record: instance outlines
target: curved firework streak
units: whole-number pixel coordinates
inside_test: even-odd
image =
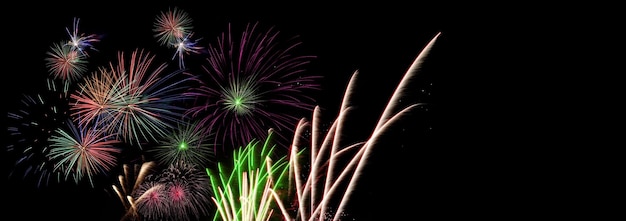
[[[267,137],[264,142],[253,140],[248,145],[237,150],[233,151],[232,166],[225,164],[219,164],[216,171],[211,170],[207,167],[206,171],[210,178],[213,191],[213,201],[218,208],[213,220],[223,220],[227,221],[244,220],[272,220],[275,202],[278,198],[276,191],[282,189],[286,180],[289,166],[285,156],[278,159],[272,159],[273,151],[275,146],[270,144],[271,135],[274,133],[270,130]]]
[[[355,89],[358,76],[358,71],[354,73],[346,89],[338,117],[325,135],[321,133],[319,107],[314,108],[312,123],[303,118],[297,126],[290,153],[290,178],[294,180],[298,205],[298,209],[295,218],[290,218],[292,214],[281,204],[283,216],[290,220],[327,220],[327,218],[337,221],[348,212],[346,208],[350,201],[356,185],[361,179],[365,167],[372,153],[372,149],[378,147],[377,143],[383,134],[400,120],[408,114],[418,109],[426,103],[414,103],[401,106],[399,101],[409,90],[409,83],[416,75],[422,63],[441,33],[437,33],[418,55],[396,88],[371,135],[367,140],[344,147],[338,146],[343,130],[344,119],[351,113],[350,100]],[[311,127],[312,131],[310,161],[311,167],[308,175],[303,179],[301,175],[303,171],[301,167],[304,164],[300,160],[304,145],[298,137],[304,136],[307,127]],[[337,211],[328,211],[335,207]],[[347,160],[347,164],[339,164]],[[323,138],[322,143],[316,142]]]
[[[155,190],[147,191],[145,190],[146,185],[142,186],[147,176],[148,176],[152,173],[156,163],[152,162],[145,162],[140,165],[135,163],[132,168],[127,164],[123,164],[123,174],[118,176],[118,183],[112,185],[112,188],[119,198],[125,210],[125,212],[120,221],[129,221],[140,220],[141,216],[139,212],[137,201],[141,202],[146,199],[151,192],[160,190],[161,186],[155,188]]]

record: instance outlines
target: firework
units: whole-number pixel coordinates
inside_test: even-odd
[[[114,146],[122,142],[115,139],[113,135],[104,133],[103,131],[96,128],[90,128],[76,127],[74,123],[69,120],[66,126],[69,127],[68,131],[64,129],[57,129],[53,135],[49,138],[50,146],[50,151],[47,156],[55,162],[55,170],[61,170],[66,179],[72,177],[76,183],[86,177],[93,188],[94,184],[93,177],[100,174],[107,174],[117,163],[117,154],[122,151]]]
[[[152,154],[157,162],[162,165],[169,165],[176,162],[181,161],[200,166],[201,167],[210,167],[214,159],[213,146],[209,139],[210,133],[204,131],[194,123],[185,122],[181,122],[178,126],[177,130],[173,130],[170,134],[165,137],[155,146],[147,150],[147,152]]]
[[[314,98],[310,93],[319,89],[318,76],[304,73],[304,67],[313,60],[316,56],[301,55],[295,50],[301,43],[294,38],[283,41],[279,37],[279,32],[271,28],[264,32],[258,31],[258,23],[248,25],[237,42],[237,36],[231,30],[229,25],[227,33],[222,33],[215,45],[209,45],[207,64],[204,68],[206,73],[201,80],[202,86],[192,89],[187,95],[194,97],[196,102],[192,105],[186,113],[200,120],[199,125],[212,128],[216,138],[214,142],[223,144],[222,149],[226,146],[237,148],[258,137],[267,137],[267,131],[272,127],[276,132],[276,144],[287,148],[285,137],[290,134],[300,117],[298,113],[302,111],[312,111]]]
[[[159,174],[158,182],[166,185],[166,192],[168,200],[169,210],[167,214],[168,220],[198,220],[202,217],[206,217],[209,213],[208,209],[212,206],[210,198],[211,194],[209,183],[209,178],[205,171],[196,165],[190,164],[183,161],[179,161],[169,165],[166,169]]]
[[[87,49],[93,50],[97,50],[93,47],[93,43],[101,41],[98,35],[92,34],[87,35],[83,33],[79,33],[78,28],[79,23],[80,19],[74,17],[73,28],[70,32],[70,29],[66,28],[66,30],[70,38],[69,42],[64,45],[70,46],[72,51],[76,51],[81,53],[81,55],[88,56]]]
[[[62,173],[54,168],[55,163],[48,157],[50,150],[50,144],[48,141],[54,131],[65,126],[70,116],[68,112],[69,108],[69,99],[66,92],[59,86],[60,82],[53,79],[47,79],[47,89],[42,92],[31,95],[25,94],[16,109],[8,112],[7,128],[9,133],[8,152],[16,154],[17,160],[11,172],[11,177],[15,173],[23,173],[22,178],[34,178],[38,187],[48,186],[51,181],[61,182],[62,178]]]
[[[185,66],[183,60],[185,55],[192,53],[199,54],[204,48],[197,45],[198,39],[193,39],[192,24],[192,20],[186,12],[177,8],[162,12],[156,19],[153,26],[154,36],[161,45],[176,48],[176,52],[172,58],[172,59],[179,58],[179,67],[184,68]]]
[[[382,146],[379,142],[382,136],[408,114],[417,110],[425,104],[419,103],[400,102],[401,98],[405,97],[411,82],[414,78],[424,59],[441,33],[437,33],[417,57],[396,88],[370,136],[364,141],[345,146],[340,145],[345,128],[345,119],[354,112],[351,106],[351,101],[358,77],[358,72],[354,73],[347,87],[340,110],[339,115],[325,135],[322,133],[320,111],[319,107],[315,107],[312,124],[303,117],[297,126],[289,158],[290,171],[290,179],[295,187],[298,208],[295,216],[286,208],[282,202],[278,201],[284,217],[294,217],[287,220],[332,220],[336,221],[340,220],[349,214],[347,208],[351,201],[357,184],[360,180],[365,168],[372,153],[372,149]],[[306,161],[302,155],[305,143],[299,138],[305,136],[306,127],[311,127],[310,161]],[[308,162],[311,166],[307,172],[301,167]]]
[[[186,12],[177,8],[174,8],[163,12],[157,17],[155,22],[153,25],[153,31],[156,32],[154,36],[160,44],[165,46],[174,47],[179,40],[185,38],[189,34],[193,28],[192,24],[192,20]]]
[[[113,188],[124,205],[126,213],[121,220],[198,220],[209,215],[209,208],[211,208],[209,178],[203,169],[199,169],[196,165],[188,164],[182,161],[179,161],[167,166],[164,170],[154,173],[155,162],[149,162],[143,163],[141,167],[135,166],[134,171],[131,171],[129,166],[124,165],[124,175],[119,175],[119,185],[113,185]],[[137,175],[133,183],[130,183],[133,175]]]
[[[169,211],[171,211],[169,204],[168,194],[165,185],[156,181],[150,180],[142,182],[136,194],[138,195],[134,198],[135,200],[136,210],[139,215],[142,219],[140,220],[163,220],[167,216]]]
[[[156,164],[153,162],[145,162],[140,165],[136,163],[132,168],[127,164],[123,164],[123,174],[118,176],[118,183],[111,186],[119,198],[126,212],[121,219],[122,221],[126,220],[131,221],[140,220],[139,207],[138,209],[137,201],[143,201],[151,198],[148,195],[157,190],[148,191],[145,187],[154,186],[149,184],[142,185],[147,176],[153,172],[153,169]],[[139,200],[138,200],[132,196],[138,196]],[[154,187],[160,189],[163,187]]]
[[[51,75],[58,79],[65,81],[67,86],[81,78],[83,74],[87,71],[87,61],[84,55],[78,51],[72,49],[72,47],[58,43],[56,43],[51,46],[51,50],[46,54],[50,57],[46,57],[46,65]]]
[[[184,83],[193,78],[181,76],[182,70],[177,70],[168,74],[162,73],[166,70],[167,64],[163,63],[152,70],[151,64],[156,56],[138,49],[131,54],[130,60],[126,60],[123,52],[118,53],[118,63],[110,65],[109,69],[101,68],[81,85],[78,92],[70,95],[74,102],[71,108],[72,114],[78,120],[80,125],[92,123],[103,128],[111,133],[117,133],[125,141],[131,144],[136,144],[142,147],[143,142],[154,142],[166,135],[168,130],[181,120],[184,108],[180,105],[186,97],[182,93],[187,87]]]
[[[274,204],[277,190],[281,188],[287,174],[288,164],[284,157],[275,160],[271,158],[275,146],[268,145],[271,138],[272,132],[270,131],[265,141],[261,147],[259,141],[253,140],[246,146],[234,151],[233,158],[233,163],[231,167],[218,164],[218,169],[216,173],[207,168],[213,190],[213,200],[217,208],[217,212],[214,217],[214,220],[268,220],[273,214]]]

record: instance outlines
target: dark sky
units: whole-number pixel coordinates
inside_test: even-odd
[[[11,40],[4,43],[12,49],[7,53],[12,77],[10,81],[4,81],[5,88],[14,88],[6,92],[5,104],[14,104],[19,101],[19,96],[41,86],[47,73],[44,58],[51,44],[66,37],[65,28],[71,26],[73,18],[80,18],[80,31],[106,35],[96,46],[100,54],[112,54],[120,50],[128,51],[137,48],[156,48],[162,51],[152,36],[152,24],[159,13],[173,7],[185,10],[193,20],[195,36],[203,36],[200,42],[213,42],[218,34],[225,31],[229,23],[241,29],[249,22],[258,22],[266,26],[273,26],[284,35],[299,35],[304,51],[317,57],[308,69],[324,78],[318,102],[330,115],[335,115],[348,81],[354,71],[359,70],[363,79],[358,100],[366,112],[362,117],[369,119],[377,117],[403,74],[421,50],[438,32],[442,33],[425,64],[421,80],[432,83],[430,100],[440,106],[433,106],[433,111],[445,109],[446,88],[450,88],[454,77],[462,68],[458,58],[468,53],[459,45],[470,42],[459,35],[475,37],[478,24],[461,13],[451,17],[461,8],[435,4],[362,5],[358,4],[337,5],[320,3],[289,5],[255,3],[251,5],[237,2],[195,4],[191,1],[154,3],[101,2],[65,2],[34,4],[23,2],[5,9],[15,13],[15,17],[4,19],[6,35]],[[432,150],[430,143],[403,136],[404,141],[415,146],[422,144],[423,149],[403,150],[393,154],[383,154],[389,162],[370,170],[377,175],[376,187],[360,200],[367,201],[363,214],[392,212],[396,216],[402,216],[403,210],[422,207],[425,214],[432,214],[444,207],[450,190],[445,190],[440,185],[451,185],[441,180],[446,178],[435,171],[446,167],[442,161],[444,150]],[[4,211],[10,217],[17,216],[26,221],[39,217],[51,220],[119,220],[122,209],[117,199],[109,192],[71,185],[39,189],[11,177],[7,182]],[[14,159],[3,159],[7,173]],[[437,120],[434,115],[431,123],[437,132]],[[472,90],[462,96],[471,97]],[[415,200],[415,204],[400,200]],[[171,57],[171,53],[157,55]],[[418,162],[408,162],[409,158]]]

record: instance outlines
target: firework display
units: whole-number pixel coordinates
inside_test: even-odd
[[[358,106],[353,100],[358,96],[360,72],[354,71],[345,89],[336,118],[328,120],[321,117],[323,109],[315,94],[323,90],[323,75],[308,69],[319,57],[307,51],[303,39],[263,22],[226,23],[212,36],[203,29],[192,23],[201,15],[189,13],[178,6],[155,13],[152,23],[144,24],[151,33],[141,44],[155,44],[156,48],[108,45],[108,34],[93,34],[82,31],[91,22],[74,16],[60,40],[53,40],[40,62],[47,72],[41,81],[46,87],[24,94],[17,104],[8,106],[6,152],[11,164],[9,179],[34,184],[37,191],[55,188],[83,188],[111,193],[120,221],[180,220],[185,221],[205,220],[242,221],[254,220],[325,221],[351,220],[354,212],[350,205],[355,203],[358,185],[369,170],[374,151],[385,147],[382,137],[393,137],[392,128],[411,115],[416,115],[428,105],[415,96],[416,76],[440,33],[435,35],[413,61],[386,104],[371,130],[358,125]],[[348,138],[355,128],[369,133],[365,139],[353,140]]]

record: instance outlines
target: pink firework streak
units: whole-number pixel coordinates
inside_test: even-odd
[[[344,147],[340,146],[345,119],[351,112],[350,100],[356,87],[358,72],[354,73],[346,89],[340,110],[339,115],[325,136],[321,132],[320,123],[321,119],[319,106],[313,112],[313,121],[309,122],[303,118],[296,127],[296,131],[291,148],[290,161],[290,176],[295,184],[298,207],[296,217],[291,219],[292,215],[281,202],[279,205],[285,218],[291,220],[311,221],[316,220],[331,220],[338,221],[349,212],[346,208],[350,203],[356,186],[359,182],[374,148],[380,147],[378,141],[384,133],[410,113],[419,109],[425,103],[414,103],[407,106],[399,106],[399,99],[404,96],[422,63],[441,33],[437,33],[433,39],[427,44],[411,65],[392,95],[369,139]],[[312,128],[310,161],[311,167],[308,176],[303,179],[300,157],[301,149],[304,145],[299,137],[304,137],[307,126]],[[328,208],[337,208],[337,211],[329,211]],[[280,202],[279,196],[275,193],[276,200]],[[322,143],[318,143],[319,139],[323,139]]]

